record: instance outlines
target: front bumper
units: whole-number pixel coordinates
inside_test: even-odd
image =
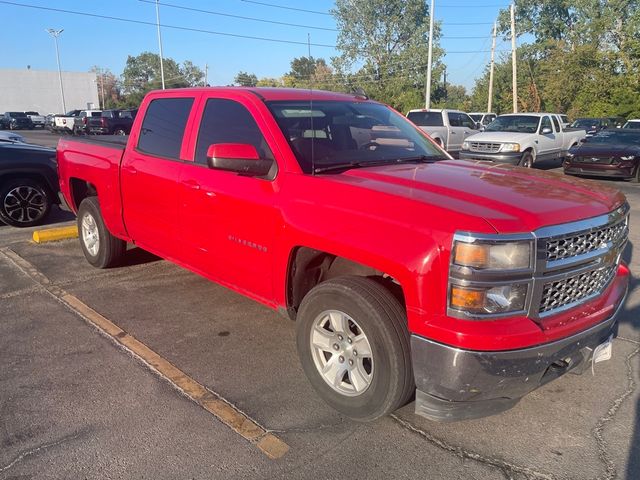
[[[632,162],[617,163],[609,165],[580,163],[570,163],[568,162],[563,165],[564,173],[571,175],[579,175],[603,177],[622,178],[628,178],[633,177],[637,166]]]
[[[518,152],[496,153],[489,153],[466,151],[466,150],[459,153],[459,159],[478,160],[486,160],[496,162],[513,164],[514,165],[518,165],[522,157],[522,153]]]
[[[435,421],[455,421],[483,417],[499,413],[512,407],[526,394],[570,371],[580,373],[588,366],[595,348],[612,337],[617,336],[617,316],[624,302],[625,294],[619,300],[613,313],[609,318],[582,332],[560,340],[525,349],[502,351],[479,351],[465,350],[443,344],[415,335],[411,337],[412,359],[417,390],[415,413]]]

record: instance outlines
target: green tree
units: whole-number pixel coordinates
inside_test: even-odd
[[[257,76],[255,74],[251,74],[243,71],[241,71],[234,77],[234,84],[239,86],[250,87],[255,87],[258,82]]]
[[[426,3],[422,0],[336,0],[335,7],[332,11],[338,27],[337,48],[341,54],[332,60],[337,72],[337,79],[348,89],[360,86],[372,97],[390,104],[403,111],[420,106],[424,103],[424,92],[428,47],[429,12]],[[438,47],[439,27],[434,34],[433,90],[437,85],[436,79],[440,78],[442,71],[440,60],[443,51]],[[361,66],[355,73],[350,72],[355,65]]]

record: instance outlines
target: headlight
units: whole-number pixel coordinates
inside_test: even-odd
[[[516,312],[524,310],[528,286],[526,283],[514,284],[481,288],[452,285],[450,292],[450,306],[454,309],[474,314],[490,314]]]
[[[468,141],[464,141],[462,145],[462,150],[468,150],[470,149],[470,145]]]
[[[479,269],[502,270],[514,270],[531,268],[531,242],[527,241],[521,242],[490,242],[484,243],[479,241],[471,243],[467,243],[459,240],[454,240],[452,255],[453,260],[453,264],[457,265]]]
[[[566,153],[566,158],[568,159],[572,159],[575,155],[573,153],[569,152]]]
[[[520,152],[520,144],[516,143],[504,143],[501,148],[500,152]]]
[[[632,155],[630,156],[621,157],[621,160],[626,161],[631,161],[635,159],[636,157]]]

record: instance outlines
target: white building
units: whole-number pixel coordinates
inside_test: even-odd
[[[42,71],[27,69],[22,70],[12,69],[0,69],[0,113],[8,111],[37,111],[42,114],[57,113],[63,113],[62,101],[58,71]],[[99,104],[97,78],[95,73],[85,72],[62,72],[66,110],[94,108],[98,108]]]

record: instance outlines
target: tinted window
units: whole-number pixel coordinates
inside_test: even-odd
[[[540,127],[540,131],[541,133],[544,128],[548,128],[552,130],[553,132],[551,121],[549,117],[548,116],[544,116],[541,121]]]
[[[588,144],[602,144],[625,145],[629,145],[640,146],[640,132],[623,131],[615,129],[610,130],[602,130],[588,140]]]
[[[483,122],[486,126],[487,125],[492,122],[496,119],[496,115],[490,115],[486,116]]]
[[[469,115],[474,121],[479,122],[480,122],[483,116],[481,115],[483,114],[469,114]]]
[[[448,112],[448,117],[449,123],[451,127],[458,127],[462,126],[461,121],[461,116],[457,113],[452,112]]]
[[[556,132],[560,132],[561,131],[560,124],[556,116],[553,116],[552,118],[554,126],[555,126],[555,130]]]
[[[407,118],[412,121],[415,125],[420,126],[443,126],[442,115],[440,112],[423,112],[417,111],[408,113]]]
[[[193,102],[193,98],[162,98],[151,101],[145,115],[141,130],[137,148],[142,152],[162,157],[178,159],[186,125]]]
[[[461,123],[462,126],[467,128],[474,129],[476,128],[476,125],[474,121],[466,114],[461,113],[463,114],[458,114],[460,119]]]
[[[199,130],[196,152],[195,162],[201,164],[207,164],[206,154],[210,145],[221,143],[237,143],[253,145],[262,159],[273,160],[273,156],[266,142],[253,117],[244,106],[235,101],[224,99],[209,99],[206,104]]]

